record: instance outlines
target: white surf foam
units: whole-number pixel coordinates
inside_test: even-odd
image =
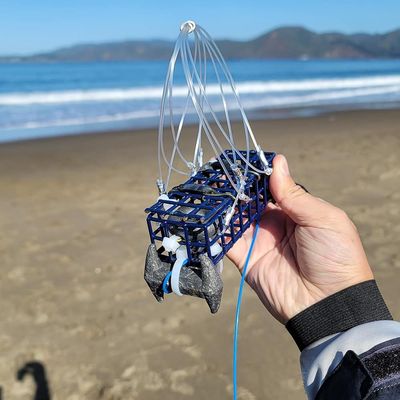
[[[108,102],[132,100],[145,100],[158,99],[161,97],[162,87],[144,87],[140,88],[118,89],[82,90],[59,91],[51,92],[13,93],[0,94],[0,106],[19,106],[39,104],[55,104],[89,102]],[[263,81],[241,82],[236,85],[239,92],[241,95],[251,94],[277,93],[307,91],[324,91],[335,90],[384,87],[400,85],[400,75],[393,75],[391,76],[385,76],[363,77],[339,79],[313,79],[293,81]],[[174,96],[179,97],[183,97],[187,96],[187,88],[184,86],[179,86],[174,89]],[[206,87],[208,95],[218,95],[220,90],[218,85],[212,84]],[[229,88],[225,86],[225,90],[229,93]]]
[[[31,121],[3,128],[4,130],[27,129],[33,129],[53,127],[86,125],[121,121],[125,121],[149,118],[154,118],[159,116],[159,111],[147,111],[141,110],[141,111],[122,113],[118,113],[111,115],[101,115],[93,117],[62,118],[50,121]]]
[[[375,96],[379,96],[400,93],[400,85],[393,85],[395,86],[390,86],[371,88],[372,87],[366,88],[347,90],[340,90],[324,92],[316,92],[309,94],[294,96],[267,97],[259,98],[256,100],[249,100],[244,102],[245,107],[249,108],[274,107],[288,107],[302,105],[311,105],[324,103],[335,104],[344,100],[352,99],[352,102],[360,102],[358,101],[368,102],[368,98]],[[399,98],[393,100],[399,102]],[[390,101],[389,99],[385,99],[386,101]]]
[[[340,90],[325,92],[315,92],[310,94],[300,95],[292,95],[276,97],[268,95],[260,97],[255,100],[248,98],[243,101],[243,105],[246,109],[269,108],[273,109],[280,108],[286,108],[327,104],[336,104],[340,103],[345,104],[358,102],[363,103],[370,101],[371,96],[380,96],[400,93],[400,85],[393,85],[395,86],[344,90]],[[85,117],[68,118],[68,117],[45,121],[34,121],[24,122],[10,126],[3,126],[2,130],[29,129],[33,129],[53,127],[72,126],[108,123],[122,121],[148,119],[157,120],[159,115],[159,109],[152,110],[141,110],[129,112],[122,112],[113,114]],[[212,104],[214,112],[220,112],[224,109],[221,104]],[[179,118],[184,109],[177,107],[174,111],[174,115]],[[232,110],[237,109],[237,103],[233,102],[228,106]],[[392,101],[400,101],[397,97]],[[386,102],[391,101],[387,97]],[[189,112],[190,115],[195,112]]]

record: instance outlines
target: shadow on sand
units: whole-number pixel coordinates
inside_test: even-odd
[[[32,400],[51,400],[51,395],[46,375],[46,371],[44,365],[37,361],[32,361],[27,363],[21,368],[17,372],[16,377],[18,381],[23,381],[26,376],[31,376],[36,385],[36,390]]]
[[[35,361],[28,362],[16,372],[16,377],[17,381],[23,381],[27,376],[31,376],[36,386],[36,389],[32,400],[51,400],[51,394],[48,383],[46,375],[46,371],[44,366],[41,362]],[[0,385],[0,400],[4,400],[2,387]]]

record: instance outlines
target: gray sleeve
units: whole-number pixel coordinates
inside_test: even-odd
[[[373,347],[386,341],[400,337],[400,323],[396,321],[374,321],[354,327],[347,331],[328,336],[317,341],[306,347],[302,352],[300,358],[301,369],[304,386],[309,399],[314,400],[319,389],[325,380],[340,362],[347,351],[352,350],[358,355],[367,351]]]

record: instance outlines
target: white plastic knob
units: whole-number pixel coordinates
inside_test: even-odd
[[[178,236],[174,235],[170,237],[164,237],[162,243],[162,244],[166,251],[171,252],[175,254],[180,245],[179,242],[180,238]]]

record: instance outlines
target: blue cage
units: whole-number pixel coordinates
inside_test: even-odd
[[[206,165],[184,183],[174,188],[168,192],[168,199],[160,199],[150,207],[146,208],[148,229],[152,243],[156,245],[160,259],[173,265],[175,261],[175,255],[165,250],[162,245],[163,238],[176,234],[181,239],[180,244],[186,246],[188,258],[188,265],[195,267],[199,265],[199,255],[206,253],[215,266],[255,220],[259,218],[271,197],[269,190],[269,176],[265,174],[259,174],[248,169],[244,194],[251,200],[247,202],[242,201],[238,202],[227,227],[224,223],[224,219],[227,212],[233,205],[237,193],[225,175],[223,170],[218,164],[213,166]],[[227,165],[234,163],[244,170],[246,164],[239,158],[235,159],[231,149],[227,151],[219,157]],[[263,166],[256,151],[250,149],[248,157],[246,150],[240,152],[255,168],[262,169]],[[265,156],[271,168],[275,153],[264,152]],[[211,250],[216,242],[222,249],[216,255]]]

